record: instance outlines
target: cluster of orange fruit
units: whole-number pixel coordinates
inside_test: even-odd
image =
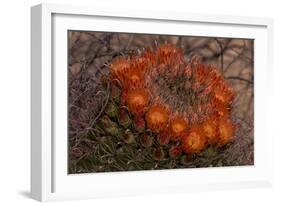
[[[118,82],[122,90],[121,99],[121,103],[127,106],[130,113],[137,119],[144,119],[147,128],[154,133],[167,144],[171,141],[180,142],[180,147],[182,151],[188,154],[200,153],[203,150],[210,144],[221,146],[225,145],[231,141],[235,134],[235,125],[231,119],[231,107],[234,97],[234,91],[217,69],[210,65],[201,64],[194,58],[185,63],[183,50],[170,44],[158,45],[155,49],[147,49],[143,51],[141,55],[137,55],[129,57],[119,57],[115,58],[110,66],[111,77],[113,81]]]

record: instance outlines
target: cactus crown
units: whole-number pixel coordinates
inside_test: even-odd
[[[224,79],[217,69],[210,65],[201,64],[198,57],[194,57],[185,63],[182,50],[169,44],[159,45],[155,50],[148,49],[139,56],[133,56],[129,58],[118,59],[112,63],[111,68],[112,77],[118,79],[124,91],[140,88],[149,94],[149,104],[137,109],[142,110],[145,106],[149,109],[152,105],[157,104],[166,108],[169,112],[169,120],[176,116],[180,116],[188,122],[192,124],[201,124],[207,119],[216,115],[216,120],[220,116],[226,116],[230,114],[230,110],[234,95],[233,89]],[[131,103],[129,99],[129,109],[134,113],[137,108],[130,107]]]

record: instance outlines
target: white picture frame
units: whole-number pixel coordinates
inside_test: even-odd
[[[50,4],[41,4],[31,8],[31,36],[32,64],[31,107],[32,111],[31,120],[31,197],[37,200],[42,201],[77,199],[129,195],[197,191],[207,191],[217,189],[221,190],[254,187],[269,187],[273,185],[273,134],[269,132],[267,110],[270,106],[270,90],[273,73],[273,20],[268,18],[246,17],[181,13],[173,12],[169,14],[162,12],[123,10],[115,10],[111,8],[94,8],[90,7]],[[68,175],[66,171],[67,166],[66,125],[67,108],[65,108],[67,99],[67,84],[66,80],[67,62],[66,32],[68,29],[146,33],[171,34],[166,25],[173,30],[172,34],[191,34],[185,25],[193,26],[192,35],[205,36],[240,37],[255,38],[255,83],[254,87],[255,95],[255,165],[247,167],[211,168],[155,171],[78,175]]]

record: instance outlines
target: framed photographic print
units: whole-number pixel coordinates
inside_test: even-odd
[[[270,96],[268,92],[272,75],[272,19],[263,18],[198,15],[181,13],[170,13],[124,10],[43,4],[31,8],[32,20],[32,120],[31,189],[32,197],[42,201],[172,192],[198,191],[220,189],[254,187],[272,186],[272,137],[267,128],[267,109],[270,104]]]

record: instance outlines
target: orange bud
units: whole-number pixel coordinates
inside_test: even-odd
[[[147,126],[151,131],[155,132],[159,132],[165,128],[167,124],[168,120],[168,112],[166,108],[164,106],[160,105],[153,105],[148,111],[146,115]]]
[[[218,126],[218,135],[219,139],[218,144],[219,146],[223,146],[227,144],[228,143],[233,140],[235,133],[235,127],[231,121],[230,119],[223,118],[219,121]]]
[[[144,89],[136,89],[129,91],[127,97],[127,104],[130,112],[136,116],[141,116],[145,113],[145,109],[147,105],[149,99],[149,95],[147,91]]]
[[[186,130],[188,126],[188,122],[183,118],[181,117],[177,117],[173,119],[172,119],[170,123],[170,127],[171,137],[175,139],[179,139],[183,135]]]
[[[200,127],[194,126],[190,129],[190,132],[184,135],[182,139],[182,148],[185,153],[191,154],[198,153],[203,150],[206,146],[207,140],[205,136],[204,135],[203,131],[198,128]]]
[[[202,127],[204,131],[204,134],[208,140],[208,142],[212,144],[217,142],[218,138],[217,140],[217,123],[216,118],[212,117],[209,118],[205,121],[203,122]]]

